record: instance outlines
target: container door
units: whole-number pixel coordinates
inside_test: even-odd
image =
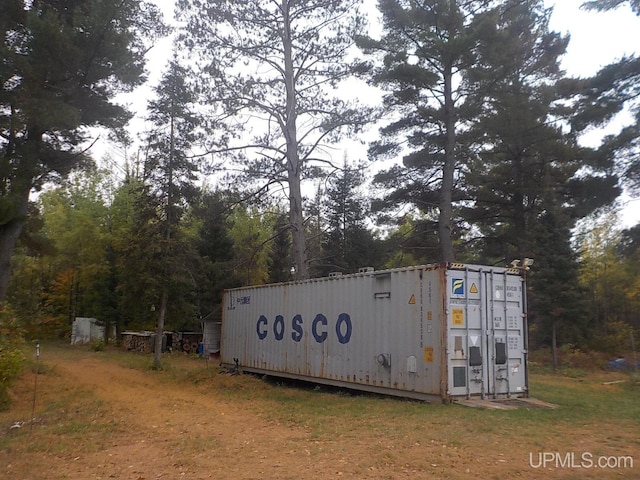
[[[526,391],[524,361],[524,332],[522,279],[519,275],[508,274],[503,270],[449,270],[447,276],[448,302],[448,329],[449,393],[453,396],[506,396],[520,394]]]
[[[525,344],[523,292],[523,282],[521,276],[491,271],[484,274],[487,292],[486,305],[488,316],[486,343],[486,349],[490,354],[491,360],[489,364],[489,393],[493,396],[503,396],[520,395],[526,391],[525,362]]]
[[[483,301],[485,289],[483,283],[484,279],[479,271],[463,270],[449,270],[447,276],[448,304],[448,332],[449,394],[455,396],[484,396],[488,387],[488,366],[486,342],[486,301]]]

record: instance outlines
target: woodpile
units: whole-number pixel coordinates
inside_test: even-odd
[[[153,343],[155,339],[155,334],[151,332],[122,332],[122,345],[125,350],[129,351],[133,351],[141,353],[151,353],[153,350]]]
[[[202,333],[192,332],[165,332],[162,346],[163,352],[170,351],[176,351],[194,354],[198,352],[198,348],[201,342],[203,337]],[[128,351],[133,351],[141,353],[153,353],[155,349],[155,332],[148,331],[136,332],[128,331],[122,333],[122,348]]]
[[[189,332],[183,332],[179,334],[179,343],[180,351],[187,353],[197,353],[199,344],[202,342],[203,335],[201,333]]]

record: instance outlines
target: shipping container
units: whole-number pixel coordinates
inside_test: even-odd
[[[527,352],[527,326],[525,269],[459,264],[438,264],[377,271],[367,267],[357,274],[332,276],[304,281],[231,289],[224,292],[221,344],[221,362],[225,365],[238,365],[242,370],[385,394],[428,400],[451,401],[458,398],[528,397]]]

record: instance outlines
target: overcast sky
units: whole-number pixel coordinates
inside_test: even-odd
[[[602,67],[624,56],[640,51],[640,17],[634,15],[627,5],[611,12],[589,12],[579,9],[584,0],[545,0],[547,5],[554,7],[550,28],[563,33],[569,33],[571,37],[567,53],[562,59],[562,65],[569,75],[578,76],[591,76]],[[154,85],[159,78],[167,58],[171,51],[171,42],[167,40],[158,43],[151,53],[149,58],[150,82]],[[640,197],[626,197],[622,200],[625,205],[623,219],[625,226],[631,226],[640,222]],[[167,18],[172,18],[172,0],[152,0],[160,6]],[[114,151],[112,146],[107,148],[116,159],[122,152]],[[375,5],[376,0],[365,0],[366,4]],[[592,141],[596,142],[599,135],[592,135]]]
[[[640,51],[640,18],[632,13],[630,7],[626,6],[607,12],[584,11],[579,8],[583,0],[546,0],[547,4],[555,7],[549,28],[557,31],[570,34],[570,41],[566,55],[562,58],[562,65],[570,75],[589,76],[594,74],[602,67],[624,56]],[[621,201],[623,205],[622,219],[625,227],[630,227],[640,223],[640,197],[624,195]],[[631,116],[627,116],[627,122]]]

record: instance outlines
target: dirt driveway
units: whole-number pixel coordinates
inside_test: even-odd
[[[36,423],[1,434],[23,436],[1,444],[9,446],[0,449],[0,478],[21,480],[42,479],[128,479],[139,480],[162,479],[428,479],[523,478],[575,478],[569,470],[556,477],[554,471],[535,471],[528,464],[528,453],[531,449],[524,438],[510,442],[498,432],[489,437],[489,443],[470,452],[446,441],[446,432],[464,431],[463,422],[439,423],[431,419],[433,430],[423,427],[413,436],[410,427],[396,431],[387,423],[382,430],[376,418],[364,416],[354,424],[339,417],[320,434],[315,429],[284,421],[282,415],[267,416],[250,396],[239,398],[189,382],[169,381],[161,374],[127,367],[103,354],[86,351],[67,353],[61,350],[49,354],[47,374],[38,375]],[[16,399],[11,410],[0,415],[3,427],[18,418],[29,418],[34,386],[34,375],[25,375],[12,391]],[[389,401],[389,408],[403,407],[401,402]]]
[[[163,382],[146,372],[123,367],[111,361],[105,361],[95,354],[88,354],[83,358],[69,358],[59,355],[52,359],[55,375],[38,375],[38,391],[61,391],[78,388],[90,390],[97,397],[101,412],[94,423],[105,421],[104,416],[112,416],[111,421],[118,426],[111,442],[99,451],[82,453],[85,448],[79,443],[77,452],[44,455],[30,454],[18,461],[12,461],[10,454],[0,453],[0,478],[27,479],[159,479],[200,479],[317,478],[317,473],[326,472],[329,476],[338,475],[341,461],[328,445],[326,453],[312,459],[311,450],[321,450],[310,441],[302,430],[266,422],[245,409],[222,400],[214,394],[207,395],[197,391],[191,383],[183,386],[169,382]],[[36,437],[44,426],[36,422],[29,435]],[[39,405],[52,395],[48,392],[43,400],[38,400]],[[30,385],[19,385],[24,391]]]

